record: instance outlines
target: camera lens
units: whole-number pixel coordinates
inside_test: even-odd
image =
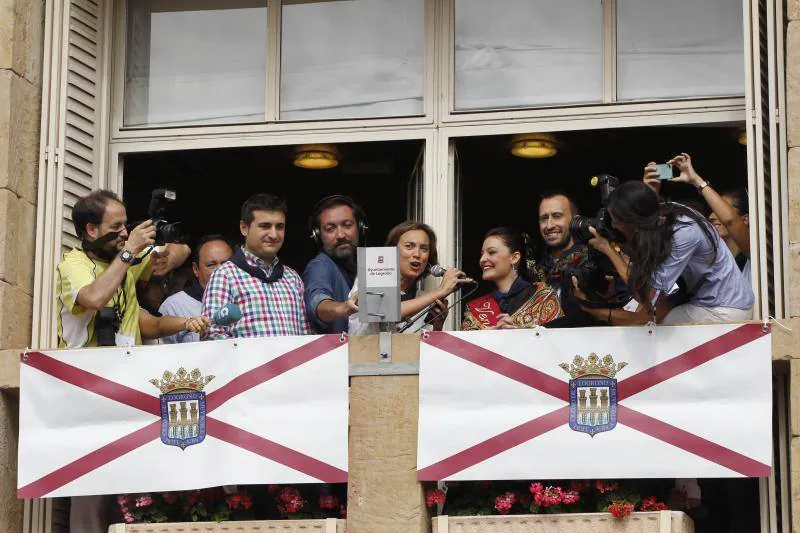
[[[593,220],[579,215],[576,216],[570,221],[569,228],[570,233],[575,241],[580,243],[584,243],[595,236],[590,232],[589,228],[595,224],[592,224]]]

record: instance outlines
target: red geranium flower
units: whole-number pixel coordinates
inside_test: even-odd
[[[580,481],[574,480],[570,482],[570,486],[571,490],[579,492],[585,492],[589,489],[590,485],[589,481],[585,480]]]
[[[536,505],[544,507],[554,506],[563,503],[564,492],[560,486],[548,486],[542,491],[534,495],[534,501]]]
[[[644,499],[641,503],[641,511],[656,511],[667,510],[667,506],[664,502],[659,502],[653,495],[648,498]]]
[[[233,510],[237,509],[241,502],[241,498],[239,494],[235,493],[230,495],[226,499],[226,503],[229,508]]]
[[[320,509],[324,509],[328,510],[337,509],[339,506],[339,502],[338,498],[334,495],[327,494],[329,495],[320,495],[319,500],[319,505]]]
[[[576,503],[580,501],[580,493],[576,490],[571,490],[567,491],[563,491],[562,496],[562,503],[567,504],[571,504]]]
[[[612,492],[618,490],[618,482],[608,482],[601,480],[597,480],[595,484],[596,489],[602,494],[609,492]]]
[[[609,512],[616,518],[622,518],[627,516],[631,514],[634,509],[634,505],[630,502],[626,500],[614,500],[608,508]]]
[[[297,489],[293,487],[284,487],[277,496],[276,501],[279,512],[283,514],[293,514],[303,509],[306,503]]]
[[[444,504],[446,500],[446,495],[442,490],[438,489],[433,490],[429,489],[426,492],[426,503],[427,507],[431,508],[436,505],[440,504]]]
[[[509,512],[516,501],[516,495],[512,492],[507,492],[495,498],[495,509],[501,514],[506,514]]]

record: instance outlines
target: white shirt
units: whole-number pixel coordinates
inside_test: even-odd
[[[189,295],[184,290],[167,297],[159,308],[160,313],[165,316],[193,317],[201,315],[202,309],[202,303]],[[192,342],[198,342],[200,339],[199,334],[186,331],[182,331],[178,333],[161,339],[160,340],[162,344],[168,344]]]
[[[376,335],[380,333],[380,322],[363,322],[358,318],[358,314],[356,313],[349,316],[348,323],[348,334],[356,336],[371,335]],[[423,329],[428,330],[432,330],[432,325],[424,323],[427,315],[427,313],[421,316],[409,327],[404,332],[417,332]],[[395,331],[406,326],[407,322],[403,321],[398,323],[392,323],[389,331]],[[357,277],[348,296],[348,298],[358,291],[358,280]],[[401,295],[406,294],[401,292]]]

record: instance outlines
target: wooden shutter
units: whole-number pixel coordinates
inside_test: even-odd
[[[67,5],[65,42],[62,52],[64,82],[62,84],[62,133],[58,150],[59,158],[59,176],[63,184],[61,202],[62,210],[61,249],[67,250],[79,244],[71,219],[71,210],[76,200],[100,186],[100,175],[98,161],[100,134],[99,121],[101,113],[98,105],[100,93],[98,86],[101,75],[101,36],[100,32],[101,12],[100,0],[70,0]]]
[[[747,108],[748,158],[750,169],[751,256],[754,282],[756,286],[758,316],[784,317],[788,310],[786,292],[788,285],[788,183],[785,123],[784,38],[783,4],[781,0],[752,0],[745,3],[747,75]]]
[[[35,283],[33,345],[41,347],[53,346],[55,341],[55,268],[63,252],[79,244],[71,220],[71,209],[77,199],[103,184],[105,143],[104,110],[105,105],[103,69],[104,34],[103,23],[108,6],[105,0],[47,0],[46,7],[45,47],[43,86],[42,130],[41,134],[37,247]]]

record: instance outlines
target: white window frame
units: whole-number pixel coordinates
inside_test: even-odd
[[[616,0],[602,0],[604,29],[603,40],[603,61],[604,91],[602,103],[565,105],[561,104],[551,106],[498,109],[494,110],[455,110],[455,0],[442,0],[444,15],[441,21],[442,35],[447,36],[440,45],[440,64],[447,66],[439,71],[439,83],[441,87],[439,107],[440,111],[439,120],[443,123],[468,123],[488,121],[502,121],[512,119],[549,119],[555,117],[582,117],[588,115],[613,116],[632,113],[662,113],[714,110],[727,110],[745,107],[745,97],[711,97],[634,102],[617,102],[616,11]]]
[[[264,122],[256,124],[203,125],[189,126],[127,127],[123,126],[125,78],[125,64],[127,41],[127,4],[137,0],[108,0],[114,3],[114,13],[112,79],[111,135],[113,140],[132,139],[145,139],[191,135],[256,134],[261,133],[319,129],[322,124],[332,129],[346,129],[356,127],[431,125],[434,121],[436,104],[435,91],[436,54],[437,0],[424,0],[424,30],[425,42],[423,60],[424,77],[423,96],[423,114],[415,116],[348,119],[324,119],[309,121],[279,119],[280,105],[280,61],[282,0],[268,0],[267,9],[268,26],[266,100]]]

